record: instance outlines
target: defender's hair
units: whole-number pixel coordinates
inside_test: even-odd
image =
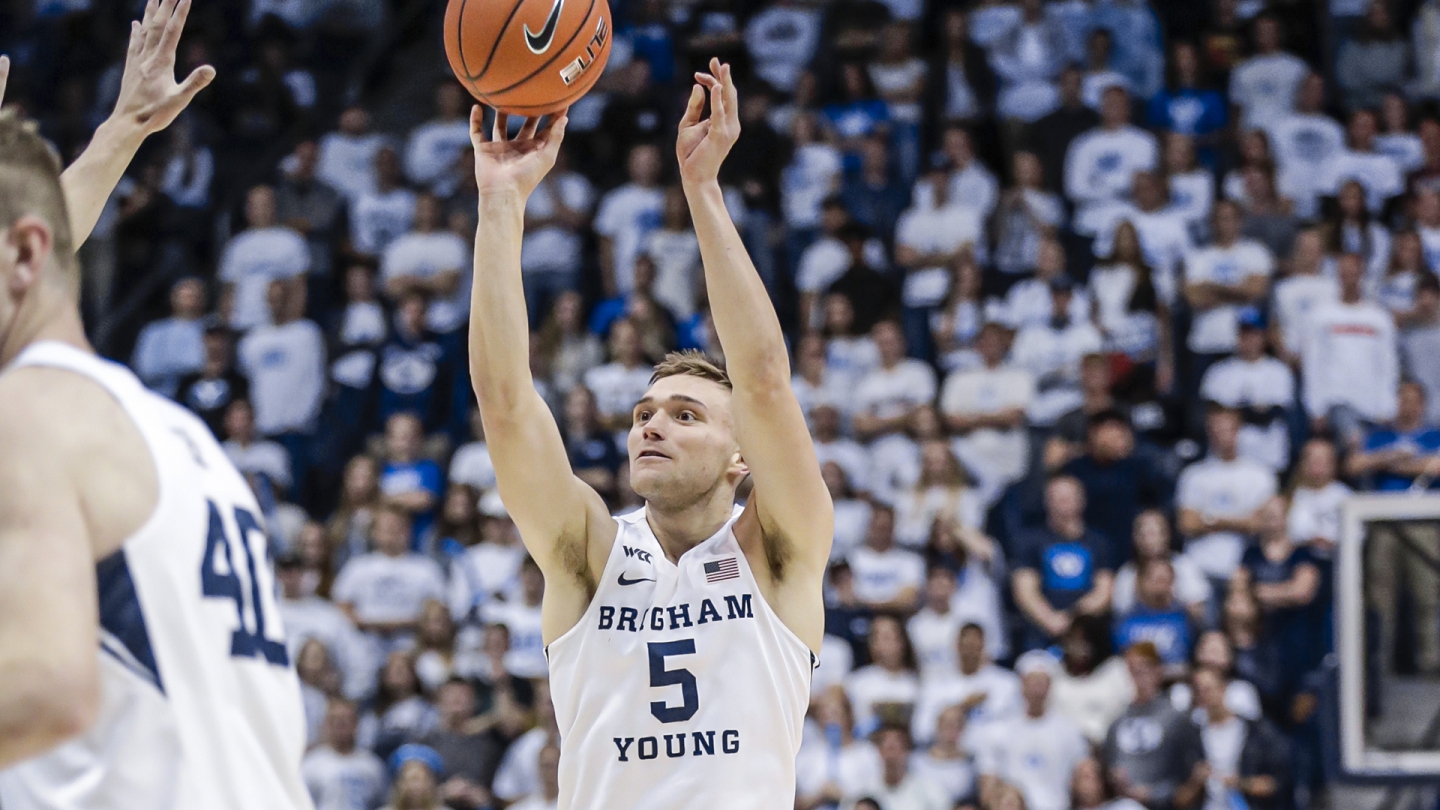
[[[25,215],[34,215],[45,221],[52,234],[52,252],[55,264],[78,289],[78,265],[75,257],[69,217],[60,181],[62,162],[54,148],[39,135],[36,123],[22,119],[12,111],[0,111],[0,228],[8,228]]]
[[[698,350],[689,349],[681,351],[668,353],[660,363],[656,365],[650,381],[652,385],[660,379],[675,376],[693,376],[716,382],[728,390],[733,389],[731,381],[723,366],[717,364]]]

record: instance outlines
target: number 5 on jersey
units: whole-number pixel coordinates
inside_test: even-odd
[[[670,707],[663,701],[653,701],[650,705],[651,714],[662,723],[671,723],[689,720],[698,711],[699,701],[696,677],[690,670],[683,668],[667,669],[665,660],[668,656],[691,655],[696,652],[694,639],[683,639],[669,642],[649,642],[648,647],[651,688],[657,688],[676,685],[681,686],[682,706]]]
[[[273,595],[262,590],[257,573],[257,563],[249,542],[252,532],[264,537],[264,533],[253,514],[239,506],[234,509],[235,522],[240,534],[238,540],[229,537],[219,510],[213,501],[208,501],[209,517],[208,535],[201,567],[202,595],[232,599],[236,608],[238,626],[231,636],[231,657],[257,657],[276,665],[287,666],[290,661],[284,644],[266,637],[266,611],[275,607]],[[250,584],[248,596],[254,620],[254,632],[247,629],[246,610],[247,593],[237,572],[235,546],[242,551],[246,562]],[[217,552],[224,562],[224,574],[217,569]]]

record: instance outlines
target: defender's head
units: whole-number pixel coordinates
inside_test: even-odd
[[[732,493],[749,472],[736,442],[731,415],[732,386],[725,370],[696,351],[671,352],[657,365],[645,396],[635,405],[628,440],[631,488],[652,507],[671,512],[701,503],[721,492]]]
[[[39,135],[34,124],[9,113],[0,113],[0,360],[19,347],[8,347],[9,336],[19,319],[44,320],[48,312],[63,306],[74,306],[79,290],[79,275],[60,178],[62,167],[59,155]]]

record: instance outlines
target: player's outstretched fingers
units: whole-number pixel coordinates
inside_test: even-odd
[[[541,116],[532,116],[525,120],[517,136],[517,140],[531,140],[535,138],[541,118]]]
[[[191,5],[191,0],[180,0],[174,12],[166,24],[160,43],[160,55],[172,63],[178,46]]]
[[[161,13],[161,0],[148,0],[144,16],[145,40],[142,52],[147,54],[153,50],[163,31],[165,20]]]
[[[470,134],[472,145],[477,147],[486,141],[484,133],[484,109],[482,105],[478,104],[473,104],[470,115]]]
[[[508,124],[509,114],[496,110],[495,116],[492,129],[492,142],[508,142],[509,138],[508,133]]]
[[[705,93],[704,88],[698,83],[693,85],[686,109],[679,126],[682,130],[698,123],[703,109]]]
[[[720,77],[722,85],[722,93],[727,110],[734,123],[738,124],[738,92],[732,76],[731,66],[727,63],[721,66],[722,73]]]

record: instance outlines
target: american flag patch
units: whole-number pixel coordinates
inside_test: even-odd
[[[739,569],[737,557],[730,557],[705,563],[703,567],[706,575],[707,584],[739,577]]]

